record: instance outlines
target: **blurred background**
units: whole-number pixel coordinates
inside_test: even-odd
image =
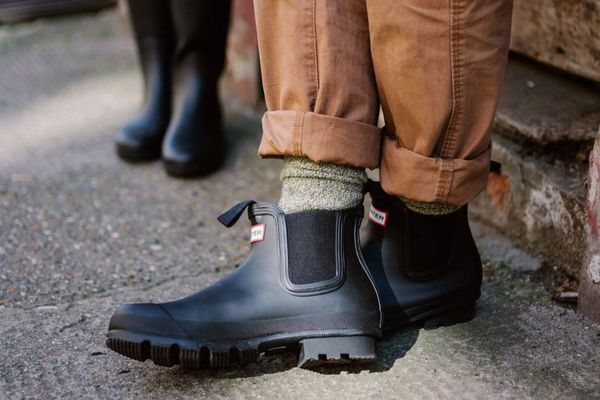
[[[246,231],[221,229],[214,221],[216,215],[241,196],[275,202],[279,192],[279,161],[258,161],[256,157],[263,105],[252,1],[233,0],[226,69],[219,85],[226,115],[226,134],[233,148],[223,169],[207,178],[191,181],[168,179],[158,164],[125,164],[114,155],[114,136],[142,104],[142,81],[124,2],[105,0],[0,0],[0,322],[0,336],[11,338],[1,345],[0,362],[15,368],[1,371],[0,392],[44,394],[51,386],[63,393],[85,393],[93,397],[148,395],[148,384],[157,380],[165,384],[155,393],[197,396],[219,389],[225,396],[242,393],[212,376],[177,376],[190,390],[181,392],[157,371],[137,369],[124,360],[116,372],[110,369],[102,338],[109,313],[119,302],[175,298],[213,282],[240,262],[247,248]],[[401,379],[419,386],[434,369],[441,375],[438,384],[422,390],[434,398],[451,396],[460,384],[487,399],[504,392],[520,398],[558,397],[591,398],[599,394],[600,349],[600,274],[600,0],[515,0],[510,62],[493,132],[493,157],[503,168],[490,174],[489,186],[470,207],[479,244],[484,255],[487,294],[482,298],[484,319],[465,331],[487,332],[488,344],[469,342],[462,331],[450,331],[451,337],[425,336],[440,349],[452,348],[454,355],[411,365],[406,338],[394,337],[381,346],[388,355],[382,362],[388,378],[362,378],[353,383],[332,380],[357,390],[385,386],[386,379]],[[280,364],[265,361],[249,374],[266,391],[273,384],[261,379],[264,373],[288,370],[289,359]],[[291,395],[306,377],[286,374],[279,378]],[[248,376],[226,375],[246,390],[256,390]],[[47,358],[58,345],[66,359]],[[456,376],[455,363],[473,375]],[[408,360],[402,367],[393,362],[402,356]],[[43,382],[27,386],[34,375]],[[330,385],[313,376],[316,385]]]

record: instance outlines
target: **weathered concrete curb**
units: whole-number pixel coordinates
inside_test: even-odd
[[[600,96],[594,85],[562,74],[518,57],[511,57],[507,71],[494,126],[492,158],[502,164],[502,173],[491,173],[486,192],[472,203],[473,214],[481,220],[509,237],[517,246],[528,249],[543,259],[552,275],[551,290],[559,292],[577,290],[586,245],[584,238],[587,164],[600,122]]]
[[[519,142],[527,142],[534,145],[543,146],[568,142],[593,142],[600,120],[600,94],[594,84],[558,73],[524,58],[510,56],[494,126],[495,132]]]
[[[586,247],[580,281],[578,311],[587,317],[597,322],[600,322],[600,129],[599,135],[596,139],[594,148],[590,156],[588,183],[588,191],[586,207],[585,234]]]
[[[585,187],[582,177],[562,165],[554,165],[526,152],[522,146],[498,135],[494,135],[493,159],[502,163],[502,173],[491,173],[486,191],[470,204],[471,213],[486,224],[493,227],[508,237],[519,247],[527,249],[540,256],[554,268],[564,273],[572,279],[577,280],[584,250],[583,233],[583,222],[585,218]]]

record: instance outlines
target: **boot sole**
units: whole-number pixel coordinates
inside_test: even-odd
[[[447,305],[428,310],[411,316],[405,320],[387,324],[383,327],[385,332],[392,332],[406,327],[412,324],[417,324],[427,330],[434,329],[440,327],[449,326],[470,321],[475,318],[476,310],[476,301],[465,302]]]
[[[442,310],[444,311],[435,310],[425,315],[421,315],[411,321],[422,324],[423,328],[427,330],[445,326],[451,326],[456,324],[470,321],[475,317],[476,307],[475,301],[446,307]]]
[[[163,159],[163,166],[167,174],[173,177],[180,178],[195,178],[204,176],[217,171],[224,164],[225,158],[221,159],[208,165],[202,165],[196,162],[194,163],[181,163]]]
[[[155,151],[144,151],[134,150],[128,147],[117,144],[116,147],[116,152],[119,158],[125,161],[130,162],[136,163],[149,162],[156,160],[160,158],[160,147]]]
[[[376,361],[375,338],[359,333],[355,335],[341,336],[339,332],[332,332],[332,336],[322,336],[324,332],[309,332],[281,335],[243,340],[236,343],[213,343],[199,344],[192,341],[140,334],[120,330],[108,332],[107,346],[112,350],[127,357],[140,361],[150,359],[157,365],[169,367],[179,364],[184,369],[224,368],[234,366],[243,366],[251,362],[255,362],[261,354],[275,352],[282,350],[294,351],[298,353],[298,366],[302,368],[313,368],[323,366],[370,363]]]

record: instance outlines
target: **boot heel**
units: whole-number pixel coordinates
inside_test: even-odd
[[[474,318],[476,305],[475,302],[461,305],[450,308],[438,314],[431,316],[424,320],[423,325],[423,329],[434,329],[441,326],[450,326],[458,323],[470,321]]]
[[[333,337],[313,338],[305,339],[300,341],[300,352],[298,366],[302,368],[312,368],[324,365],[340,365],[352,363],[369,363],[376,360],[375,345],[375,339],[367,336],[348,336],[346,337]]]

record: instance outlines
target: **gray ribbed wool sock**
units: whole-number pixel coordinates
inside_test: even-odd
[[[363,203],[363,187],[367,180],[365,169],[325,162],[321,163],[314,162],[306,158],[292,157],[285,157],[283,169],[281,173],[282,187],[282,194],[278,205],[287,213],[291,213],[312,210],[338,210],[351,208]]]

